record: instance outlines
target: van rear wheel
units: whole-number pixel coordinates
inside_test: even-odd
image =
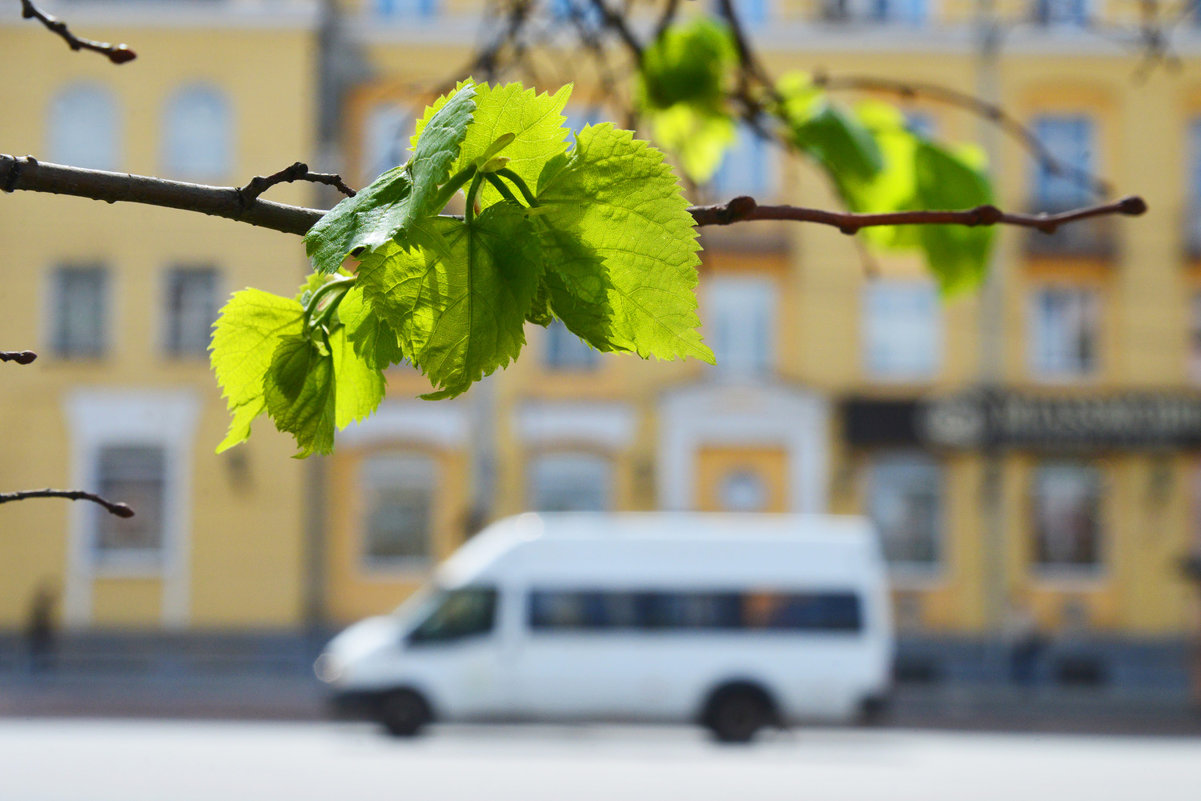
[[[762,729],[773,723],[774,718],[770,704],[761,694],[749,690],[740,689],[718,693],[710,703],[705,723],[719,742],[730,743],[747,743],[753,740],[757,733]]]
[[[386,694],[381,698],[378,709],[379,720],[390,735],[397,737],[411,737],[417,735],[432,718],[429,706],[418,693],[408,690],[397,690]]]

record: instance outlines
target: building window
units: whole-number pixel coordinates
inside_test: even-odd
[[[119,166],[118,142],[119,136],[119,121],[116,101],[110,90],[98,85],[83,84],[69,87],[58,93],[52,100],[49,107],[49,158],[57,163],[100,170],[116,170]]]
[[[1094,288],[1061,286],[1039,288],[1032,292],[1029,319],[1029,354],[1031,370],[1035,376],[1048,379],[1058,379],[1084,377],[1095,373],[1099,364],[1100,300],[1098,292]]]
[[[405,108],[395,103],[383,103],[372,107],[367,116],[361,151],[360,170],[364,182],[370,182],[383,173],[407,162],[409,155],[409,144],[414,125],[413,117]]]
[[[735,5],[739,21],[745,25],[761,25],[767,22],[775,16],[775,0],[739,0]],[[713,2],[712,7],[715,14],[720,15],[720,3]]]
[[[1034,18],[1038,24],[1048,26],[1079,27],[1088,25],[1090,20],[1090,5],[1089,0],[1034,0]]]
[[[363,461],[360,483],[364,495],[363,542],[363,557],[368,566],[381,567],[397,566],[428,561],[433,556],[432,537],[437,470],[433,458],[407,453],[392,453],[368,457]]]
[[[125,445],[106,445],[97,450],[96,474],[97,490],[102,497],[128,505],[137,511],[133,518],[121,518],[97,508],[89,509],[95,522],[93,539],[95,559],[99,564],[127,559],[154,561],[161,560],[164,538],[165,487],[166,454],[162,447]]]
[[[601,10],[590,0],[550,0],[549,7],[551,17],[557,21],[564,21],[577,20],[585,25],[595,28],[600,26],[602,19]],[[579,128],[571,128],[575,131]]]
[[[1188,372],[1191,381],[1201,384],[1201,290],[1194,290],[1190,298],[1189,313]]]
[[[439,12],[440,0],[375,0],[374,4],[378,13],[383,16],[413,18],[411,17],[430,18],[435,17]]]
[[[943,310],[935,286],[928,282],[877,280],[864,285],[862,296],[862,336],[864,364],[869,377],[887,380],[926,380],[937,376],[942,364]]]
[[[554,370],[592,370],[598,366],[600,354],[568,329],[560,320],[554,320],[545,330],[545,363],[548,368]]]
[[[881,457],[871,465],[869,473],[868,512],[879,532],[886,559],[894,567],[928,570],[936,567],[940,559],[943,524],[943,469],[932,459],[919,455]]]
[[[1060,174],[1051,170],[1049,165],[1041,161],[1036,162],[1033,183],[1034,196],[1031,201],[1034,208],[1044,211],[1061,211],[1088,204],[1091,199],[1089,186],[1083,177],[1094,174],[1096,167],[1096,132],[1093,120],[1085,114],[1056,114],[1036,117],[1031,127],[1033,134],[1057,163],[1068,170],[1069,174]]]
[[[779,171],[774,146],[760,137],[744,123],[739,126],[734,144],[727,150],[721,163],[711,181],[712,192],[719,198],[725,199],[748,194],[763,203],[776,195]]]
[[[1035,472],[1032,496],[1033,507],[1034,563],[1039,568],[1067,569],[1097,567],[1101,562],[1101,474],[1096,468],[1077,464],[1049,464],[1038,467]]]
[[[870,0],[871,18],[877,22],[896,23],[908,25],[920,25],[926,22],[928,14],[927,0]]]
[[[580,453],[556,453],[540,456],[531,462],[528,474],[528,508],[538,511],[605,511],[612,508],[611,467],[609,460],[603,457]]]
[[[776,286],[772,279],[716,276],[707,281],[705,299],[707,340],[717,359],[717,375],[724,377],[745,378],[760,377],[769,373],[774,365],[775,300]]]
[[[53,275],[52,328],[51,341],[56,355],[61,358],[100,358],[107,351],[107,295],[108,273],[103,266],[89,267],[66,267],[58,269]]]
[[[204,357],[207,353],[212,325],[218,315],[218,271],[211,268],[176,268],[168,271],[166,290],[166,326],[165,349],[171,356],[193,356]]]
[[[162,159],[165,171],[178,177],[194,179],[211,179],[224,177],[231,172],[233,127],[229,103],[224,92],[216,87],[204,85],[182,87],[168,99],[164,111]]]
[[[770,499],[770,491],[763,479],[756,471],[745,469],[738,469],[725,476],[718,487],[718,496],[722,510],[734,512],[762,512],[767,509]]]
[[[1194,119],[1189,126],[1188,135],[1188,172],[1186,177],[1189,182],[1187,189],[1187,200],[1185,208],[1185,224],[1186,252],[1194,258],[1201,258],[1201,119]]]

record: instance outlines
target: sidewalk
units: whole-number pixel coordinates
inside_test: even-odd
[[[37,675],[0,674],[0,717],[135,717],[201,719],[325,720],[324,690],[313,676],[297,672],[240,672],[161,675],[62,672]],[[1201,736],[1201,712],[1176,693],[1133,693],[1102,689],[1020,688],[979,685],[909,686],[897,688],[891,709],[879,725],[900,728]]]

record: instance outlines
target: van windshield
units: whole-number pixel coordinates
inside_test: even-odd
[[[458,641],[465,638],[486,635],[494,628],[497,599],[497,589],[489,587],[467,587],[451,590],[441,591],[428,600],[420,621],[409,636],[410,644]]]

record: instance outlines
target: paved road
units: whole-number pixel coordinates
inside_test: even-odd
[[[1201,792],[1201,738],[1106,737],[816,729],[774,736],[750,748],[716,746],[691,729],[512,727],[442,727],[415,743],[390,741],[368,727],[311,723],[248,723],[0,719],[0,797],[5,801],[220,801],[411,799],[423,801],[717,801],[762,801],[812,799],[826,801],[970,801],[1196,800]]]

